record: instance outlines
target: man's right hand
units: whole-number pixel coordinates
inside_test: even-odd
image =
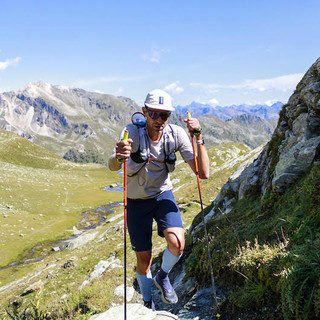
[[[116,159],[119,161],[126,161],[130,157],[131,149],[131,143],[134,142],[130,138],[126,141],[122,140],[116,143]]]

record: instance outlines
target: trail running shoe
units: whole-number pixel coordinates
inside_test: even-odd
[[[154,301],[152,299],[149,301],[144,301],[144,306],[152,310],[152,311],[156,311]]]
[[[175,304],[178,302],[178,298],[170,282],[168,275],[162,279],[159,277],[158,272],[154,279],[154,282],[156,286],[160,291],[162,296],[162,301],[167,304]]]

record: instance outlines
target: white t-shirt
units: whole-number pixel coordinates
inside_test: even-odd
[[[149,137],[150,159],[145,165],[138,164],[129,157],[127,164],[128,175],[127,182],[127,197],[133,199],[146,199],[154,197],[163,192],[172,189],[172,185],[168,171],[164,162],[165,157],[164,142],[165,137],[170,140],[171,145],[175,145],[175,151],[179,151],[184,161],[188,161],[194,158],[192,146],[188,136],[184,129],[176,125],[169,124],[165,127],[160,141],[156,142],[152,141]],[[133,141],[132,146],[132,152],[138,151],[139,145],[139,132],[137,126],[130,124],[123,130],[128,130],[129,136]],[[123,131],[121,136],[123,136]]]

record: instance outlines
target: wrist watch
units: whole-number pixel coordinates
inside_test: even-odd
[[[204,139],[198,139],[200,140],[196,140],[196,143],[200,145],[204,145],[205,143]]]

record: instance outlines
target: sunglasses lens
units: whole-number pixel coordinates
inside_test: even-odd
[[[153,119],[158,119],[160,115],[160,113],[159,112],[149,111],[148,109],[149,116]]]
[[[169,117],[171,114],[171,112],[161,112],[151,111],[148,109],[147,108],[148,113],[151,118],[155,120],[159,118],[160,116],[164,122],[165,121],[169,118]]]
[[[171,113],[161,113],[160,115],[163,121],[166,121],[169,117]]]

